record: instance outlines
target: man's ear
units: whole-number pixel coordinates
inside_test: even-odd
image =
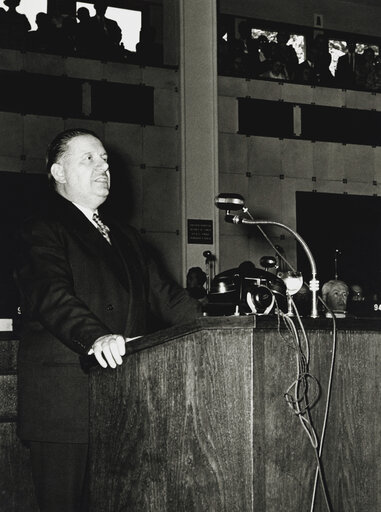
[[[51,173],[55,181],[62,184],[66,182],[66,180],[64,171],[63,166],[59,163],[54,163],[51,167]]]

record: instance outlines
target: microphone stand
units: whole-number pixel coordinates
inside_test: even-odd
[[[280,227],[291,233],[294,237],[302,246],[307,256],[310,263],[312,277],[309,283],[309,288],[312,293],[312,299],[311,318],[318,318],[317,300],[318,302],[317,294],[319,287],[319,282],[317,279],[316,263],[310,250],[303,238],[296,232],[286,225],[275,221],[263,220],[257,220],[253,219],[247,209],[248,208],[244,208],[243,211],[249,214],[251,218],[249,219],[240,217],[238,214],[232,215],[228,210],[224,219],[235,224],[262,225],[271,225]]]

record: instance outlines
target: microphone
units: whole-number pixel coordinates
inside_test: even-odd
[[[225,211],[234,210],[234,211],[241,210],[244,206],[244,198],[240,194],[228,193],[221,193],[215,197],[215,204],[217,208]]]
[[[311,318],[318,318],[317,301],[317,293],[319,289],[319,282],[317,279],[317,275],[316,264],[312,254],[308,246],[301,236],[287,225],[275,221],[263,220],[255,220],[244,205],[245,203],[244,198],[240,194],[228,193],[222,193],[215,197],[215,203],[216,207],[227,212],[225,216],[225,221],[237,224],[241,223],[244,224],[261,226],[262,225],[268,225],[277,226],[289,232],[302,246],[310,263],[312,278],[309,284],[310,291],[312,292],[312,305]],[[233,215],[229,213],[229,210],[242,210],[251,218],[242,218],[239,214]],[[271,243],[266,235],[267,240]],[[262,229],[261,232],[265,235]]]

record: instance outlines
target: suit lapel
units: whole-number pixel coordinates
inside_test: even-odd
[[[92,253],[103,260],[125,288],[129,291],[130,287],[129,277],[119,249],[114,246],[116,240],[110,245],[98,230],[75,205],[58,195],[56,209],[61,221],[72,235],[77,238],[78,243],[83,246]]]

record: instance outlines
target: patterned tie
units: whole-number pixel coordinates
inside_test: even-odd
[[[97,213],[94,213],[92,218],[96,225],[98,230],[107,241],[111,246],[111,241],[109,235],[110,230],[109,227],[104,224]]]

